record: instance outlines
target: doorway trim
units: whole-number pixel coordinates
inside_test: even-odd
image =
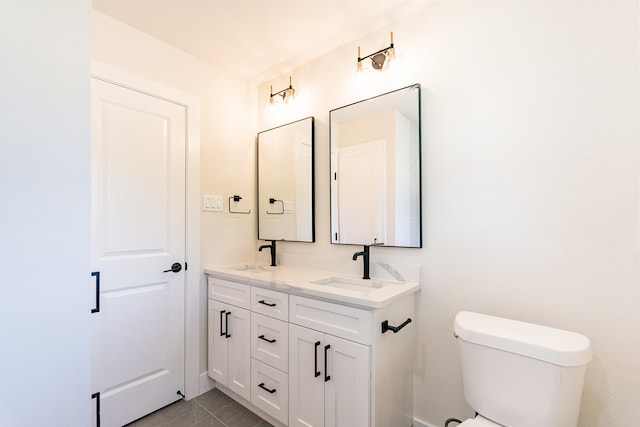
[[[184,382],[186,400],[200,395],[200,298],[201,269],[200,255],[200,102],[198,98],[175,89],[152,81],[145,78],[94,60],[92,62],[91,77],[144,93],[151,96],[184,106],[186,110],[186,215],[186,254],[185,263],[189,264],[186,271],[185,302],[185,338],[184,359],[185,363]]]

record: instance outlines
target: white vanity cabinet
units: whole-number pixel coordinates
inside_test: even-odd
[[[290,388],[289,426],[344,426],[355,427],[384,426],[411,427],[413,415],[413,370],[415,330],[408,319],[413,319],[415,310],[413,294],[373,311],[295,295],[290,296],[289,377]],[[382,333],[382,322],[395,327],[406,325],[395,333],[391,330]]]
[[[250,301],[250,286],[243,284],[225,280],[209,278],[208,321],[208,373],[210,377],[249,401],[251,395],[250,382],[251,371],[250,356],[250,331],[251,323],[249,307]]]
[[[261,287],[256,279],[247,280],[224,273],[219,276],[209,272],[209,375],[245,399],[245,405],[259,409],[273,418],[272,422],[279,426],[332,427],[411,427],[413,420],[413,376],[415,329],[411,322],[415,315],[415,286],[398,285],[399,292],[380,303],[371,296],[366,300],[346,300],[346,292],[334,299],[329,295],[308,295],[310,287],[299,289],[273,277]],[[236,336],[241,337],[243,344],[237,347],[230,346]],[[228,315],[230,339],[226,337]],[[242,313],[242,319],[235,320],[236,313]],[[223,374],[226,365],[227,379]]]

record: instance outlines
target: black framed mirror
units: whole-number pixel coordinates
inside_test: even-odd
[[[258,200],[258,240],[279,240],[305,242],[315,242],[314,199],[314,117],[310,117],[257,133]]]
[[[399,247],[422,247],[421,202],[421,139],[420,84],[416,84],[335,109],[330,111],[331,217],[331,242],[337,244],[371,245],[376,244]]]

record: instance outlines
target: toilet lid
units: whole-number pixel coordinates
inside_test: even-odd
[[[457,427],[504,427],[499,424],[495,423],[480,416],[476,417],[477,418],[467,420],[458,425]]]

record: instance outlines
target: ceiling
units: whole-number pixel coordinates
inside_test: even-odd
[[[246,79],[262,81],[284,73],[336,48],[384,27],[430,4],[434,0],[322,0],[314,2],[302,0],[93,0],[94,9],[151,35],[218,67],[225,69]]]

